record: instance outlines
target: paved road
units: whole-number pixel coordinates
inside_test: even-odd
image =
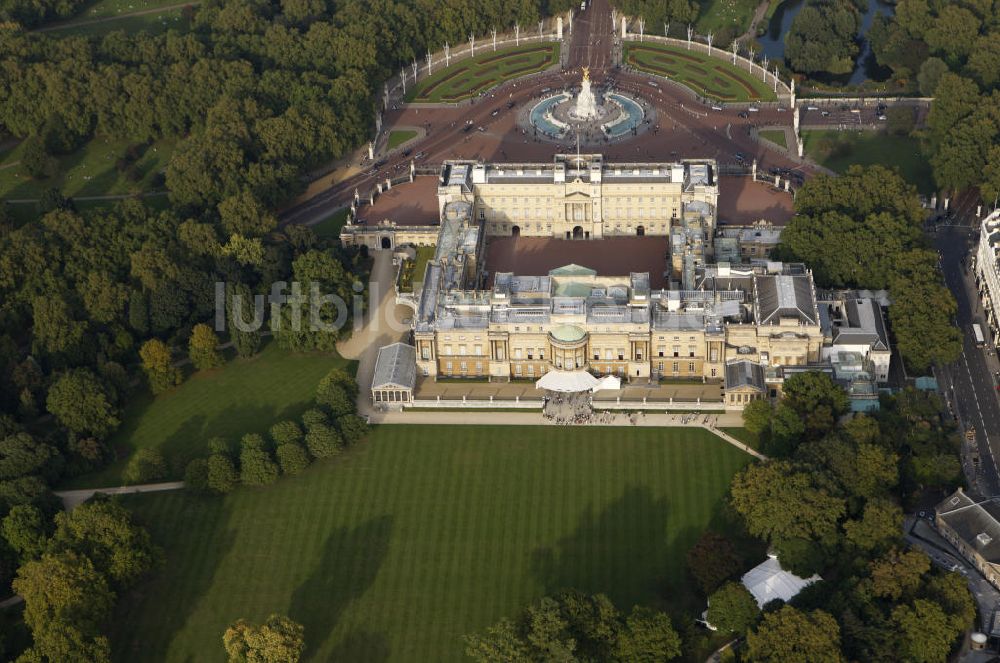
[[[611,41],[610,10],[606,0],[598,0],[574,21],[567,68],[552,70],[538,76],[505,83],[488,94],[453,107],[396,106],[384,115],[384,132],[396,126],[423,127],[427,136],[414,144],[410,156],[399,153],[387,157],[377,170],[366,164],[362,172],[346,178],[307,200],[299,200],[280,214],[283,223],[315,223],[350,203],[356,188],[364,194],[387,177],[403,174],[413,158],[420,165],[436,165],[447,159],[459,158],[504,161],[550,162],[554,154],[575,151],[575,144],[558,145],[526,135],[516,124],[517,111],[547,88],[555,90],[578,86],[581,66],[589,60],[592,79],[597,87],[612,77],[617,88],[631,93],[654,107],[657,125],[635,138],[587,149],[602,152],[609,161],[664,160],[675,158],[716,158],[722,163],[734,163],[737,152],[758,160],[761,170],[777,167],[813,173],[813,169],[782,153],[762,147],[751,135],[751,128],[791,126],[791,112],[764,108],[741,119],[739,110],[713,111],[685,89],[669,85],[649,86],[650,77],[614,68],[610,60]],[[475,127],[474,131],[461,132],[468,121]]]
[[[974,322],[985,323],[972,277],[968,257],[979,228],[966,226],[945,226],[939,228],[934,241],[942,257],[941,263],[947,284],[958,302],[957,322],[963,337],[963,354],[957,363],[941,369],[942,382],[953,411],[963,426],[975,428],[980,457],[981,477],[980,492],[990,496],[1000,494],[1000,469],[996,460],[1000,457],[1000,405],[992,371],[996,361],[993,348],[977,348],[970,327]]]
[[[61,491],[53,493],[62,500],[65,509],[69,511],[81,504],[97,493],[110,495],[133,494],[149,492],[158,492],[184,489],[184,481],[114,487]]]

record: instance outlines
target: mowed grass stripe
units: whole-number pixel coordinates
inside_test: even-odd
[[[167,563],[158,576],[121,601],[113,643],[118,661],[222,661],[221,635],[228,623],[240,617],[260,621],[273,611],[287,614],[306,625],[307,661],[345,660],[450,661],[463,659],[462,635],[480,630],[554,589],[568,585],[589,592],[604,591],[625,609],[639,602],[680,612],[691,593],[683,569],[684,554],[720,504],[732,474],[750,458],[707,433],[696,429],[671,429],[382,426],[367,441],[338,459],[316,463],[305,473],[260,490],[242,489],[224,498],[201,498],[180,493],[129,496],[124,500],[166,550]],[[661,603],[660,595],[672,597],[670,606]]]

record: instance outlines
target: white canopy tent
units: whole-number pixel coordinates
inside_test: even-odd
[[[599,383],[598,379],[586,371],[573,371],[551,370],[536,381],[536,388],[563,393],[574,393],[593,390]]]
[[[777,557],[770,554],[766,560],[743,575],[742,582],[754,597],[760,607],[773,600],[778,599],[787,602],[809,585],[820,580],[820,576],[814,575],[808,579],[804,579],[782,569]]]
[[[587,391],[594,392],[604,389],[620,389],[621,383],[620,378],[611,375],[600,378],[595,377],[586,371],[575,371],[551,370],[536,382],[536,388],[551,391],[566,393],[575,393]]]

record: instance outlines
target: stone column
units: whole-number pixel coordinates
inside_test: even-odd
[[[369,160],[374,160],[374,142],[370,141],[368,145],[368,156]]]
[[[757,161],[755,158],[752,163],[752,180],[756,182],[757,172]]]
[[[794,108],[796,104],[795,81],[793,77],[790,82],[790,105]]]
[[[801,159],[804,155],[804,143],[801,137],[797,136],[796,138],[797,142],[797,147],[798,155]]]
[[[628,34],[626,17],[622,15],[621,20],[621,38],[623,41],[627,39]]]
[[[557,20],[557,40],[563,40],[563,19],[560,15]]]

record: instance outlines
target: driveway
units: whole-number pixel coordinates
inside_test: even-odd
[[[394,282],[396,274],[392,252],[388,250],[374,251],[374,262],[369,285],[370,307],[361,327],[355,321],[355,328],[350,338],[338,343],[337,350],[343,357],[358,361],[357,380],[359,386],[358,411],[362,416],[371,414],[370,391],[373,374],[379,348],[398,341],[406,341],[409,336],[409,325],[401,322],[412,317],[413,313],[409,307],[396,305]]]

